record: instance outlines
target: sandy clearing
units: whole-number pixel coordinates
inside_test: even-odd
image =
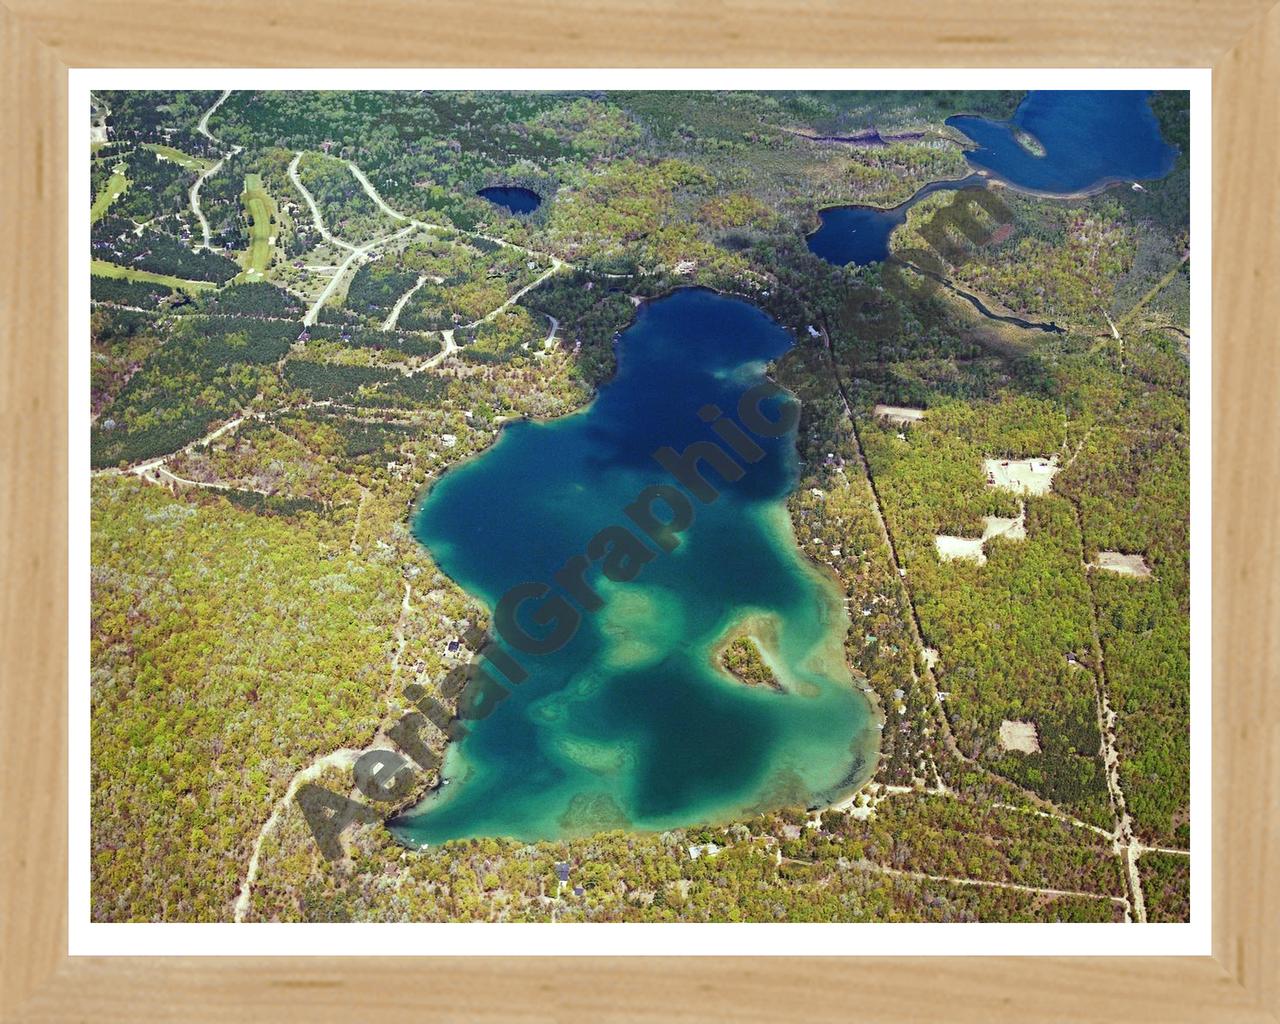
[[[1037,728],[1033,722],[1026,721],[1004,720],[1000,726],[999,735],[1000,742],[1003,749],[1018,751],[1028,754],[1034,754],[1040,752],[1041,748],[1039,742]]]
[[[916,793],[915,787],[874,782],[869,782],[859,790],[830,805],[824,809],[848,813],[857,820],[867,820],[874,817],[875,810],[877,805],[892,796]]]
[[[1025,518],[1025,505],[1020,508],[1019,516],[1015,518],[983,516],[984,530],[980,537],[969,538],[946,535],[935,535],[935,544],[939,557],[944,561],[967,559],[983,566],[987,560],[984,549],[987,541],[995,537],[1004,537],[1010,540],[1021,541],[1026,539]]]
[[[1025,505],[1022,505],[1018,518],[1008,518],[992,516],[983,516],[984,530],[981,541],[985,542],[999,535],[1009,540],[1016,540],[1021,541],[1026,539],[1025,516]]]
[[[880,404],[876,404],[873,410],[873,416],[893,426],[902,427],[908,426],[923,419],[925,411],[921,409]]]
[[[1122,575],[1145,579],[1151,576],[1151,572],[1142,554],[1126,554],[1114,551],[1101,551],[1092,566],[1101,569]]]
[[[1048,493],[1051,488],[1053,476],[1059,471],[1056,456],[1050,458],[1036,457],[1025,459],[985,459],[983,465],[989,486],[1024,494],[1041,495]]]
[[[983,538],[966,538],[944,535],[935,535],[935,544],[939,557],[944,561],[967,559],[974,561],[979,565],[986,564],[986,557],[983,551]]]

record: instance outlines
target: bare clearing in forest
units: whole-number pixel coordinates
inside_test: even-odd
[[[1028,754],[1039,753],[1041,749],[1036,725],[1032,722],[1009,720],[1005,719],[1002,723],[999,732],[1000,743],[1003,749],[1018,751]]]
[[[1101,551],[1094,562],[1093,567],[1120,574],[1140,578],[1150,578],[1151,572],[1142,554],[1125,554],[1113,551]]]
[[[1021,541],[1026,539],[1026,521],[1025,505],[1021,505],[1018,517],[1014,518],[991,516],[983,517],[985,529],[981,539],[984,543],[992,538],[1000,536],[1010,540],[1016,540]]]
[[[940,558],[945,561],[969,559],[982,566],[987,561],[984,549],[986,542],[996,537],[1003,537],[1009,540],[1021,541],[1026,539],[1025,518],[1025,506],[1021,506],[1018,518],[983,516],[984,532],[980,538],[967,538],[945,535],[935,535],[935,545]]]
[[[920,409],[877,404],[873,409],[873,413],[876,418],[896,427],[905,427],[921,421],[924,416],[924,410]]]
[[[984,459],[984,469],[990,486],[1022,494],[1041,495],[1048,493],[1051,487],[1053,477],[1059,469],[1056,456],[1051,458],[1037,457],[1025,459]]]
[[[935,543],[939,557],[944,561],[967,559],[974,561],[979,565],[985,564],[986,558],[983,552],[983,538],[966,538],[944,535],[935,535]]]

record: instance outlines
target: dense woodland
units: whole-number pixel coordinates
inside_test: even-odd
[[[1184,154],[1165,180],[1059,201],[999,190],[1007,220],[978,213],[971,235],[949,229],[949,192],[913,206],[883,265],[831,267],[804,245],[822,207],[843,203],[895,206],[929,181],[968,174],[961,137],[942,123],[956,112],[1008,117],[1021,97],[1012,93],[230,93],[199,129],[218,92],[112,92],[99,95],[109,133],[91,159],[91,298],[93,915],[95,920],[231,920],[255,843],[262,844],[246,920],[1114,921],[1132,913],[1104,752],[1111,745],[1135,844],[1186,851],[1189,841],[1189,117],[1185,93],[1152,97],[1162,132]],[[408,855],[381,825],[349,829],[341,861],[323,859],[287,789],[318,758],[390,743],[384,731],[409,708],[408,685],[435,695],[468,627],[484,624],[485,610],[438,570],[408,529],[412,505],[443,471],[493,444],[505,421],[579,410],[615,371],[615,343],[642,301],[694,284],[752,300],[797,337],[771,374],[801,399],[800,478],[787,504],[800,548],[839,583],[849,604],[848,663],[884,726],[873,783],[846,808],[780,812],[655,835],[609,831],[552,844],[475,839]],[[1190,858],[1178,852],[1136,851],[1150,921],[1187,919]],[[990,486],[984,459],[1056,458],[1050,491],[1024,496]],[[981,537],[986,517],[1023,518],[1026,539],[990,538],[983,563],[939,557],[935,536]],[[245,190],[252,174],[273,208],[266,272],[254,277]],[[536,212],[516,216],[475,195],[487,185],[522,185],[543,197]],[[741,637],[723,655],[730,674],[766,686],[773,674]],[[1102,551],[1141,556],[1151,575],[1133,578],[1092,567]],[[1000,311],[1060,326],[1056,334],[983,318],[956,288]],[[1005,749],[1003,722],[1033,723],[1039,751]],[[350,766],[339,758],[312,781],[353,793]],[[905,428],[875,414],[880,403],[924,410]],[[208,249],[188,192],[221,159],[197,191],[211,236]],[[919,272],[921,249],[938,253],[938,279]],[[383,211],[349,164],[402,219]],[[337,244],[318,232],[308,196]]]

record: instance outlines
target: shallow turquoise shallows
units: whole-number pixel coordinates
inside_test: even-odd
[[[390,826],[401,840],[415,845],[468,837],[503,836],[533,841],[615,828],[654,830],[721,821],[781,805],[823,805],[862,783],[874,769],[879,737],[872,710],[851,679],[842,648],[848,624],[841,593],[798,550],[784,504],[797,479],[794,430],[777,439],[752,435],[765,453],[732,484],[707,471],[720,496],[709,503],[693,502],[695,517],[674,551],[656,554],[629,583],[605,580],[596,561],[586,577],[602,599],[563,649],[538,656],[503,645],[530,675],[449,750],[442,773],[449,783]],[[586,410],[551,423],[513,422],[491,449],[445,475],[428,493],[414,521],[415,534],[445,571],[492,610],[509,587],[526,582],[550,582],[566,560],[585,551],[590,538],[608,524],[630,524],[623,511],[648,485],[673,483],[652,455],[658,449],[717,439],[698,411],[711,403],[735,417],[741,394],[764,381],[765,366],[791,346],[791,336],[751,304],[691,288],[646,305],[619,339],[619,372]],[[745,685],[716,668],[715,651],[722,638],[741,627],[759,640],[784,690]],[[765,403],[766,414],[780,417],[787,395]]]

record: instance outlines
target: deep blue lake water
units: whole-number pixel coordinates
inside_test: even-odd
[[[1035,91],[1028,94],[1009,121],[996,121],[969,115],[953,116],[946,121],[979,145],[966,155],[970,164],[1022,190],[1060,196],[1092,190],[1112,182],[1160,179],[1172,169],[1178,151],[1164,142],[1146,91]],[[1015,138],[1015,128],[1031,134],[1045,150],[1044,157],[1035,156]]]
[[[535,211],[541,204],[542,198],[536,191],[521,187],[495,186],[482,189],[477,192],[479,196],[506,209],[513,214],[525,214]]]
[[[997,121],[970,115],[953,116],[946,121],[979,145],[965,156],[972,168],[1021,190],[1053,196],[1090,191],[1118,181],[1158,180],[1171,171],[1178,152],[1164,142],[1146,92],[1138,91],[1030,91],[1009,121]],[[807,238],[810,250],[830,263],[866,265],[888,257],[890,234],[903,222],[910,207],[932,192],[984,184],[980,173],[958,182],[930,182],[905,203],[889,210],[857,205],[820,210],[821,227]],[[1017,140],[1016,128],[1033,135],[1044,149],[1044,156],[1036,156]]]
[[[603,600],[564,648],[542,656],[509,650],[531,674],[460,742],[450,744],[443,774],[451,781],[391,827],[408,844],[490,835],[536,840],[620,827],[651,830],[717,821],[777,806],[828,802],[862,783],[874,767],[879,741],[870,706],[851,681],[842,646],[849,625],[840,591],[798,551],[784,503],[797,478],[794,430],[776,439],[753,436],[764,454],[733,484],[707,470],[721,497],[709,503],[694,502],[696,517],[673,552],[658,553],[628,582],[605,579],[595,561],[586,578]],[[548,580],[606,524],[630,524],[622,510],[648,486],[673,482],[651,453],[716,438],[698,411],[710,402],[734,416],[741,393],[764,380],[765,366],[792,345],[791,336],[749,303],[690,288],[647,304],[620,338],[618,374],[584,411],[555,421],[511,423],[491,449],[445,474],[424,498],[413,524],[415,534],[446,572],[491,609],[511,585]],[[716,668],[713,652],[726,635],[741,627],[758,639],[784,690],[745,685]],[[794,398],[769,399],[770,415]]]

